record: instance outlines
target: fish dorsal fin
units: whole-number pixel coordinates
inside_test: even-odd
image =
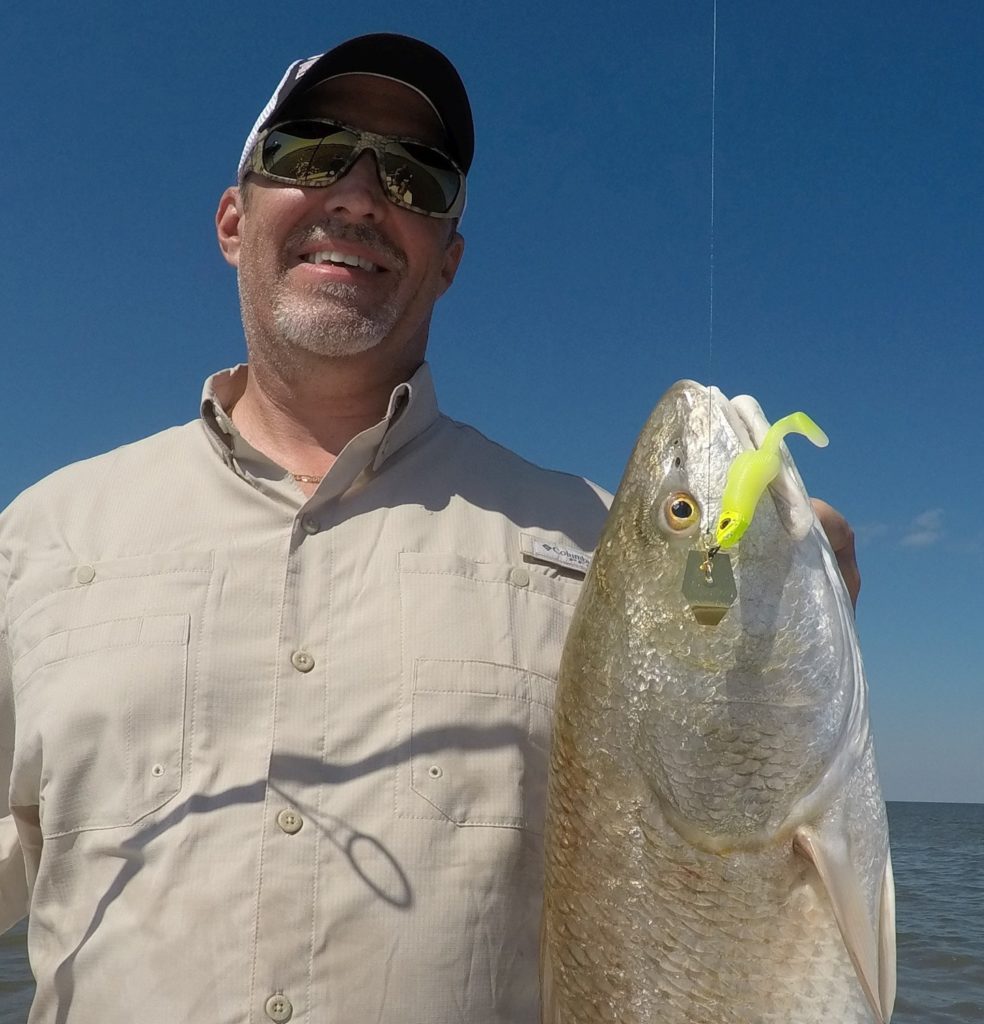
[[[870,919],[865,898],[845,838],[827,832],[822,838],[814,829],[802,826],[794,833],[793,850],[814,865],[831,903],[834,915],[862,988],[878,1024],[888,1024],[894,1003],[895,991],[895,959],[894,894],[890,859],[886,860],[880,892],[877,933]]]

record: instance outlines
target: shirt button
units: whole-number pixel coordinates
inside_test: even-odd
[[[304,532],[310,535],[317,534],[320,530],[321,527],[319,521],[312,515],[306,514],[301,519],[301,526]]]
[[[527,569],[520,567],[513,567],[509,573],[509,581],[514,585],[518,587],[527,587],[530,581],[530,575]]]
[[[96,575],[94,566],[87,564],[78,567],[76,574],[77,581],[81,584],[87,584],[93,581]]]
[[[291,809],[282,809],[277,816],[277,822],[282,831],[289,835],[296,834],[301,828],[303,824],[303,819],[297,812]]]
[[[312,655],[305,651],[301,650],[294,652],[291,656],[291,661],[296,670],[303,673],[311,671],[315,665],[315,661]]]
[[[265,1005],[265,1012],[270,1019],[275,1022],[285,1022],[289,1020],[292,1015],[292,1005],[285,995],[281,994],[276,994],[268,998]]]

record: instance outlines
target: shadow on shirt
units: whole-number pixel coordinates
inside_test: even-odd
[[[194,794],[161,818],[145,826],[120,845],[119,852],[125,863],[98,903],[95,914],[79,944],[55,969],[54,990],[62,994],[55,1017],[56,1024],[67,1024],[74,991],[73,971],[76,959],[88,940],[94,935],[111,906],[145,864],[144,848],[190,815],[205,814],[231,806],[263,803],[269,790],[283,797],[277,781],[327,785],[340,784],[407,761],[410,756],[410,742],[403,742],[352,764],[327,764],[316,759],[290,755],[275,755],[271,760],[270,777],[212,795]],[[312,820],[344,856],[355,873],[376,896],[399,909],[409,909],[414,902],[409,879],[392,853],[376,838],[355,829],[331,814],[318,819],[307,809],[306,820]],[[460,727],[429,730],[413,738],[415,752],[435,752],[452,747],[469,750],[489,749],[522,742],[524,730],[510,726],[481,728]]]

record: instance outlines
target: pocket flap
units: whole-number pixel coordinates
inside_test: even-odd
[[[42,667],[61,661],[112,648],[164,644],[187,644],[189,636],[191,617],[187,614],[161,614],[109,620],[58,632],[44,638],[15,662],[18,689],[25,684],[32,674]]]

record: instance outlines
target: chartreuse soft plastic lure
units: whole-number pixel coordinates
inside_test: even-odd
[[[758,503],[767,486],[779,473],[781,466],[779,447],[784,437],[790,433],[799,433],[821,448],[828,444],[827,434],[804,412],[795,412],[780,419],[769,428],[759,448],[742,452],[736,457],[729,470],[722,498],[722,509],[716,529],[714,545],[716,549],[728,549],[736,544],[750,525]]]

